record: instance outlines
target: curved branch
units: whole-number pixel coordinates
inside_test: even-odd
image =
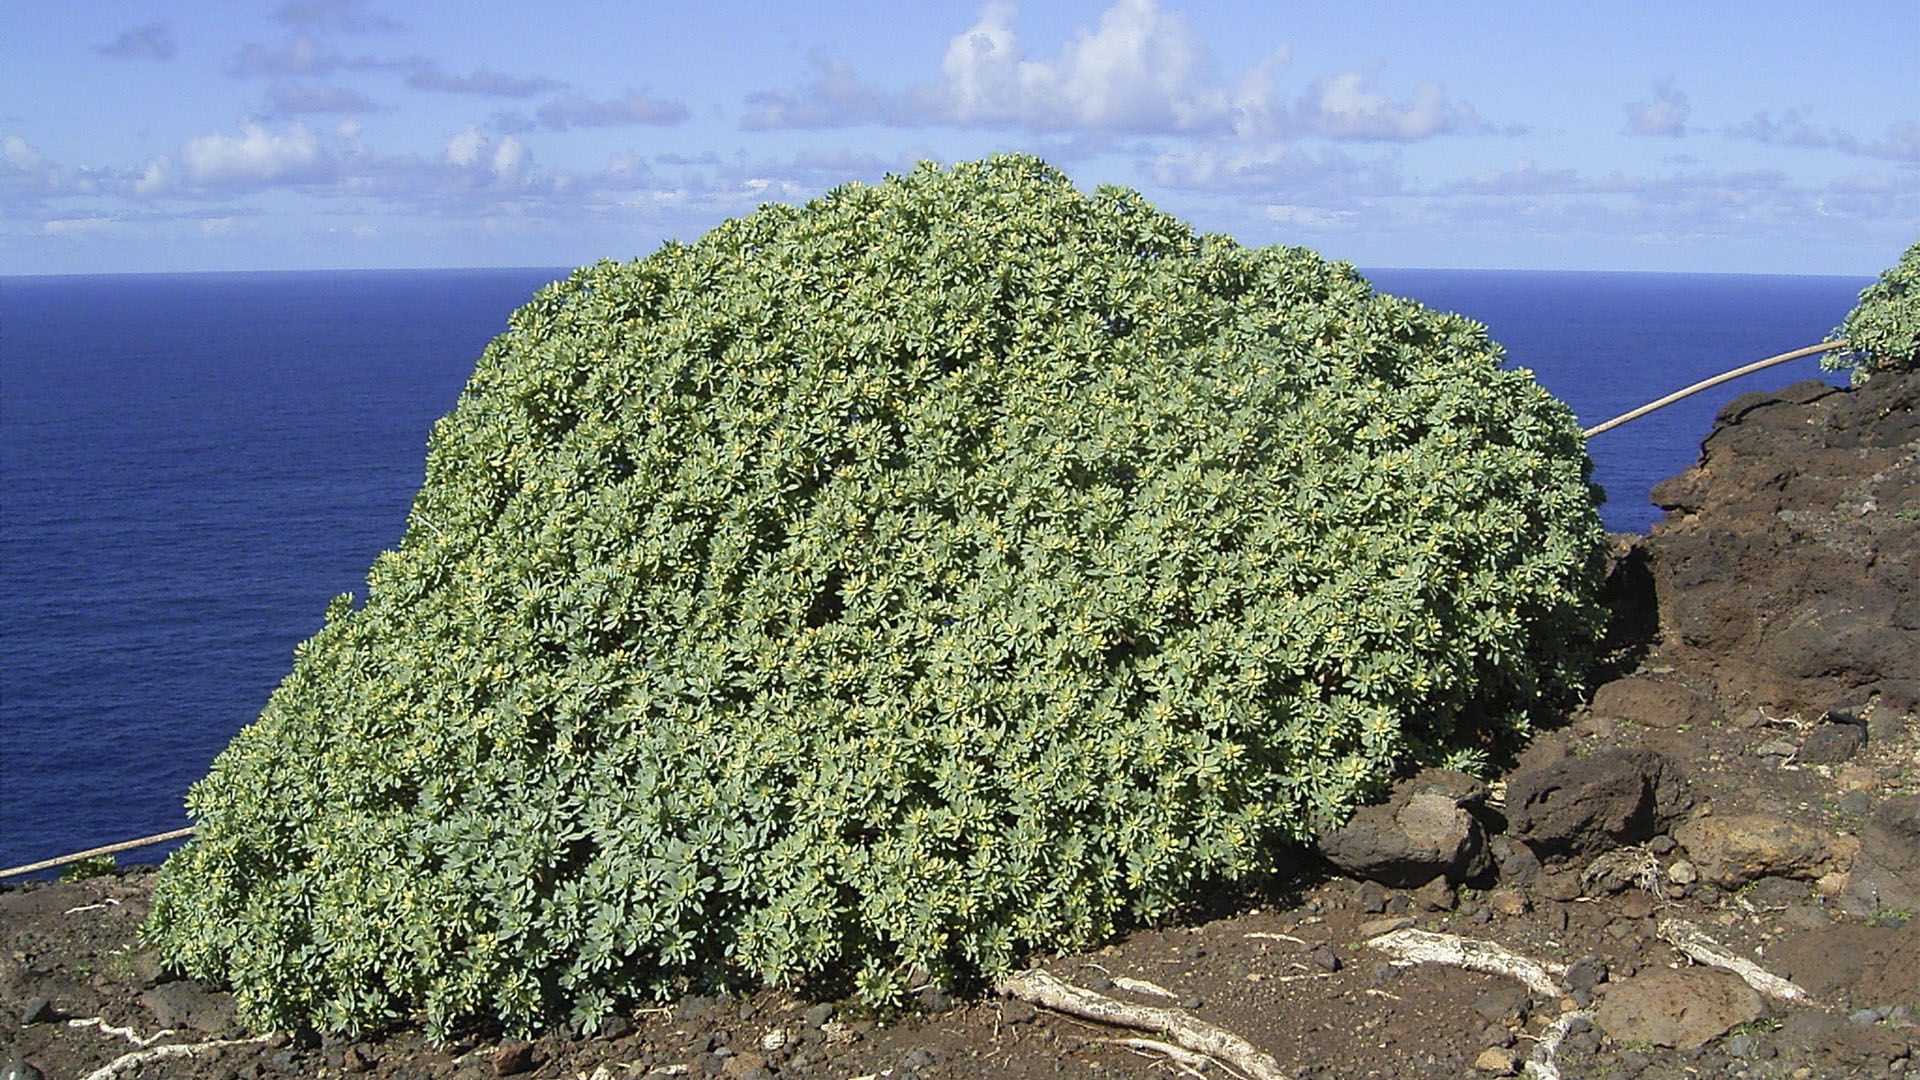
[[[1782,363],[1803,357],[1848,347],[1847,340],[1841,339],[1787,352],[1745,365],[1697,383],[1586,430],[1582,434],[1589,438],[1729,380]]]

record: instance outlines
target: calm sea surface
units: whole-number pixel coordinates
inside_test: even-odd
[[[0,278],[0,806],[0,867],[186,825],[181,799],[234,732],[256,715],[335,594],[357,592],[376,553],[397,542],[422,469],[428,429],[453,403],[481,350],[515,308],[563,270],[525,270]],[[1851,307],[1866,278],[1384,270],[1368,273],[1378,287],[1476,318],[1589,426],[1699,378],[1823,338]],[[1749,377],[1593,440],[1599,479],[1611,495],[1603,514],[1614,530],[1644,530],[1659,514],[1645,499],[1651,485],[1691,463],[1716,408],[1736,394],[1820,375],[1811,359]]]

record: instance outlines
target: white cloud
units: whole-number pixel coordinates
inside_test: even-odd
[[[134,182],[133,189],[135,194],[148,197],[167,193],[174,188],[178,180],[177,171],[171,158],[162,156],[149,161],[145,168],[141,177]]]
[[[1742,124],[1725,129],[1725,134],[1765,144],[1819,150],[1834,150],[1844,153],[1902,161],[1920,161],[1920,123],[1910,120],[1898,122],[1888,127],[1882,140],[1869,143],[1839,128],[1820,129],[1811,124],[1799,109],[1787,109],[1777,121],[1770,111],[1762,111]]]
[[[1653,99],[1634,102],[1627,107],[1629,116],[1628,133],[1638,135],[1678,137],[1685,133],[1689,109],[1688,96],[1678,89],[1671,76],[1658,79],[1652,84]]]
[[[988,3],[972,26],[949,39],[936,83],[898,93],[862,82],[845,61],[814,56],[815,77],[796,90],[763,91],[748,96],[747,129],[929,124],[1101,135],[1186,135],[1273,139],[1307,135],[1356,140],[1416,140],[1441,134],[1492,131],[1470,105],[1451,103],[1439,83],[1422,83],[1409,100],[1397,102],[1370,86],[1369,73],[1351,72],[1320,80],[1292,104],[1277,79],[1292,57],[1291,47],[1280,43],[1265,59],[1227,78],[1218,74],[1209,46],[1179,12],[1163,12],[1155,0],[1119,0],[1050,57],[1029,55],[1014,28],[1012,3]]]
[[[120,229],[124,224],[119,218],[111,216],[90,216],[84,217],[50,219],[41,223],[43,233],[52,236],[79,237],[109,233]]]
[[[507,135],[502,140],[492,156],[492,173],[501,182],[512,182],[518,180],[530,160],[530,154],[522,143],[512,135]]]
[[[1147,167],[1156,184],[1176,190],[1281,198],[1297,201],[1310,195],[1319,200],[1346,203],[1360,196],[1399,195],[1405,186],[1392,155],[1362,161],[1336,149],[1315,156],[1295,147],[1264,147],[1256,149],[1236,149],[1209,146],[1189,149],[1160,150]]]
[[[180,148],[180,165],[189,183],[202,186],[250,186],[281,182],[319,180],[328,173],[328,160],[314,135],[304,125],[296,123],[277,135],[257,123],[248,122],[238,137],[218,132],[191,139]]]
[[[1265,216],[1271,221],[1281,224],[1290,225],[1313,231],[1348,231],[1354,229],[1359,216],[1357,212],[1349,210],[1331,210],[1319,207],[1284,204],[1270,204],[1264,208]]]
[[[566,84],[543,76],[520,78],[497,72],[484,66],[467,75],[452,75],[445,72],[433,61],[416,60],[411,62],[412,70],[406,81],[408,86],[417,89],[484,96],[524,98],[561,88]]]
[[[753,107],[741,123],[746,130],[847,127],[874,124],[909,126],[927,121],[929,114],[916,108],[909,95],[895,93],[860,82],[847,62],[815,52],[809,58],[817,76],[797,91],[762,91],[749,94],[746,100]]]
[[[685,121],[691,114],[685,103],[655,98],[630,89],[624,96],[605,100],[592,99],[580,94],[573,94],[542,104],[536,113],[541,122],[550,129],[563,130],[575,127],[599,127],[641,125],[674,125]]]
[[[531,154],[526,145],[513,135],[506,135],[496,145],[472,125],[448,139],[444,152],[445,163],[467,174],[470,179],[484,183],[489,180],[506,187],[522,186],[532,179]]]
[[[1154,0],[1121,0],[1101,15],[1096,30],[1080,32],[1055,58],[1028,59],[1012,27],[1013,7],[1010,3],[989,3],[976,24],[950,41],[942,63],[947,110],[953,120],[964,123],[1137,132],[1216,131],[1230,120],[1228,94],[1212,72],[1212,59],[1206,44],[1178,13],[1163,14]]]
[[[47,164],[46,159],[22,137],[15,135],[0,136],[0,159],[4,160],[9,172],[41,171]]]
[[[1592,188],[1571,169],[1541,169],[1532,158],[1522,158],[1510,168],[1484,171],[1466,179],[1457,181],[1443,189],[1450,194],[1532,195],[1588,191]]]
[[[168,27],[163,23],[151,23],[129,29],[122,32],[110,44],[94,46],[94,51],[103,55],[119,58],[169,60],[177,53],[177,46]]]
[[[1301,102],[1294,119],[1303,129],[1334,138],[1389,140],[1417,140],[1443,133],[1473,133],[1491,130],[1471,106],[1450,104],[1441,85],[1430,81],[1421,83],[1410,100],[1398,104],[1370,86],[1367,73],[1350,72],[1319,80]]]
[[[448,142],[445,149],[446,160],[451,164],[462,167],[472,166],[479,160],[481,152],[486,147],[486,140],[473,125],[453,136]]]

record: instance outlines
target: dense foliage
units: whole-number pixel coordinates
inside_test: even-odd
[[[1829,354],[1828,367],[1850,368],[1859,377],[1878,370],[1920,370],[1920,241],[1906,249],[1899,262],[1882,273],[1878,280],[1861,292],[1859,300],[1834,335],[1848,341],[1847,351]]]
[[[1126,922],[1165,916],[1206,885],[1256,874],[1412,761],[1470,758],[1573,688],[1594,639],[1603,540],[1575,418],[1522,371],[1503,370],[1480,325],[1373,292],[1352,270],[1296,248],[1251,249],[1191,230],[1124,189],[1085,194],[1035,158],[1004,157],[839,189],[803,208],[772,206],[631,264],[597,264],[538,294],[487,349],[457,406],[436,428],[404,540],[374,564],[364,607],[337,600],[257,722],[240,733],[188,799],[200,834],[165,865],[147,932],[167,961],[195,975],[231,981],[248,1022],[351,1028],[417,1009],[439,1028],[468,1016],[592,1025],[619,1004],[718,979],[780,981],[889,999],[912,971],[949,984],[1006,970],[1027,949],[1092,943]]]

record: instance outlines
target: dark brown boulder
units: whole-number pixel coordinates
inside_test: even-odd
[[[1539,768],[1523,767],[1508,780],[1506,809],[1511,835],[1522,840],[1542,859],[1595,854],[1652,838],[1686,813],[1694,801],[1675,762],[1652,750],[1622,749],[1563,759]]]
[[[1716,670],[1719,685],[1743,700],[1720,702],[1731,710],[1756,704],[1813,713],[1839,702],[1877,698],[1901,713],[1913,708],[1920,657],[1920,619],[1911,609],[1920,593],[1920,520],[1920,467],[1916,467],[1920,373],[1881,372],[1861,387],[1838,388],[1810,380],[1774,392],[1743,394],[1722,409],[1695,465],[1653,489],[1653,500],[1668,511],[1646,542],[1663,632],[1661,647],[1669,661],[1705,663]]]

